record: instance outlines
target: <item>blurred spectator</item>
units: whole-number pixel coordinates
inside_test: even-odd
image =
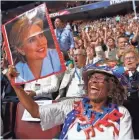
[[[73,37],[72,32],[64,27],[64,25],[63,21],[60,20],[62,19],[56,18],[54,22],[55,26],[56,30],[55,28],[55,33],[60,46],[61,51],[66,55],[68,55],[67,52],[67,51],[71,51],[72,53],[74,46],[74,41]]]
[[[99,61],[102,60],[96,56],[95,49],[92,47],[87,47],[86,52],[87,52],[87,56],[86,65],[89,64],[94,64]]]
[[[105,55],[107,59],[112,60],[116,60],[116,53],[117,51],[114,39],[110,37],[107,39],[106,45],[107,49],[105,52]]]
[[[117,40],[117,55],[118,59],[120,59],[123,63],[122,57],[125,50],[128,44],[128,41],[126,37],[124,36],[119,36]]]
[[[96,56],[99,60],[103,60],[104,62],[105,58],[105,54],[102,48],[102,46],[96,46],[95,48]]]
[[[125,105],[126,107],[129,111],[131,115],[132,119],[132,125],[134,134],[134,138],[137,139],[139,139],[138,126],[139,128],[139,111],[135,111],[137,110],[136,109],[138,110],[139,106],[139,56],[137,52],[133,49],[128,49],[130,50],[126,50],[123,56],[125,69],[126,71],[125,75],[126,75],[129,80],[131,84],[130,90],[129,88],[128,91],[129,96],[127,101],[125,101]]]
[[[72,26],[73,33],[76,34],[74,33],[78,34],[79,30],[78,32],[78,25],[75,23],[73,23]]]
[[[1,66],[1,71],[2,69],[1,74],[1,99],[3,99],[7,97],[8,96],[16,96],[15,92],[12,86],[11,85],[11,84],[6,75],[7,73],[7,69],[9,64],[8,61],[7,55],[5,51],[5,44],[2,45],[4,45],[2,49],[2,53]]]
[[[24,89],[28,94],[29,96],[34,97],[34,96],[41,97],[47,97],[49,99],[53,99],[53,95],[51,94],[57,94],[56,92],[58,91],[60,83],[60,77],[57,76],[57,75],[53,75],[45,78],[30,82],[31,83],[26,83]]]
[[[71,30],[71,26],[69,22],[68,21],[65,28],[69,30]]]
[[[86,53],[84,49],[77,49],[74,53],[74,58],[75,68],[66,71],[62,80],[59,91],[59,96],[56,98],[58,99],[62,97],[82,97],[85,93],[84,89],[83,91],[84,83],[82,79],[82,69],[85,65],[86,61]]]

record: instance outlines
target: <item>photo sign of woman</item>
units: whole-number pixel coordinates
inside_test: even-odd
[[[6,47],[6,51],[8,55],[9,64],[14,65],[19,74],[17,78],[12,82],[15,84],[22,84],[45,77],[65,71],[66,67],[65,66],[63,57],[60,51],[58,43],[55,35],[54,32],[50,18],[46,7],[44,3],[24,13],[9,21],[2,26],[2,30]]]

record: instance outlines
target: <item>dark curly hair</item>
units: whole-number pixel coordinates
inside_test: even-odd
[[[110,88],[109,87],[108,98],[108,102],[114,103],[115,104],[122,105],[124,101],[127,97],[127,95],[125,89],[121,84],[118,79],[113,76],[107,75],[106,76],[106,81],[107,81]]]

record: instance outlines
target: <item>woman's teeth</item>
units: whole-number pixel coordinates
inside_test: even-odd
[[[42,48],[37,51],[40,52],[44,51],[44,48]]]

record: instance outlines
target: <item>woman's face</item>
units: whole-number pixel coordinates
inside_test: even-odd
[[[99,34],[101,35],[99,36],[103,36],[104,34],[103,30],[100,30]]]
[[[78,46],[81,47],[83,46],[83,43],[81,39],[79,39],[78,42]]]
[[[107,33],[107,36],[111,36],[112,34],[111,30],[110,32],[109,30]]]
[[[107,43],[109,47],[113,47],[115,45],[113,39],[109,38],[111,39],[108,39]]]
[[[45,58],[46,57],[47,49],[47,40],[44,34],[43,32],[42,34],[42,29],[37,25],[32,25],[27,35],[27,39],[24,40],[23,43],[24,41],[22,48],[21,46],[21,50],[24,54],[27,60],[40,60]]]
[[[106,80],[105,79],[105,75],[100,73],[94,73],[91,77],[88,82],[88,96],[90,99],[90,100],[98,103],[103,101],[107,98],[108,92],[108,84]]]
[[[94,56],[94,52],[93,48],[89,47],[86,49],[87,56],[89,57],[93,57]]]
[[[124,63],[125,67],[129,69],[130,70],[135,70],[137,65],[137,61],[134,53],[132,52],[130,52],[126,54],[124,58]]]

